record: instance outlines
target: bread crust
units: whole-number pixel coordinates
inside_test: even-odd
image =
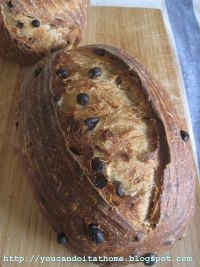
[[[105,45],[93,45],[80,48],[72,52],[59,51],[49,57],[35,66],[23,85],[19,108],[19,137],[24,167],[41,210],[57,233],[63,232],[67,235],[69,242],[69,247],[79,255],[94,256],[115,256],[127,258],[131,256],[141,256],[152,252],[158,254],[171,248],[174,243],[183,237],[194,212],[195,184],[195,175],[191,150],[190,142],[185,142],[181,137],[180,131],[184,130],[184,125],[176,111],[167,93],[152,76],[148,70],[135,58],[129,56],[119,49]],[[69,78],[65,81],[58,79],[55,71],[60,67],[71,65],[71,72],[75,71],[80,72],[85,65],[78,65],[73,58],[78,52],[78,56],[93,53],[98,49],[107,53],[102,64],[100,55],[95,56],[99,65],[103,66],[116,61],[117,65],[121,65],[125,78],[125,73],[137,80],[140,89],[144,97],[145,105],[150,107],[150,113],[154,118],[159,138],[158,153],[154,156],[158,162],[156,187],[151,192],[152,201],[148,208],[148,220],[141,223],[139,211],[133,197],[128,193],[121,197],[117,196],[114,192],[113,182],[108,178],[108,183],[105,190],[92,185],[91,178],[94,172],[91,168],[91,161],[94,156],[94,147],[90,138],[85,134],[81,123],[75,120],[73,116],[63,114],[59,107],[59,100],[64,91],[67,84],[72,87],[76,87],[75,80]],[[96,245],[88,236],[88,228],[89,224],[94,224],[105,232],[105,242]],[[91,81],[79,80],[80,87],[88,88],[94,86]],[[81,152],[81,159],[69,149],[75,142],[77,147]],[[119,262],[111,263],[107,262],[103,265],[118,266]],[[86,69],[90,69],[92,64],[89,60]],[[37,69],[41,69],[40,74],[36,75]],[[79,93],[79,89],[74,88],[75,92]],[[110,202],[110,195],[114,200]],[[107,130],[106,134],[110,134]]]
[[[69,50],[77,46],[77,44],[81,41],[86,23],[87,16],[88,0],[78,0],[80,1],[72,0],[68,1],[64,0],[57,1],[49,0],[44,2],[40,0],[34,1],[25,0],[21,1],[14,1],[0,0],[0,56],[3,58],[19,64],[30,65],[38,61],[47,55],[60,49],[65,47]],[[38,20],[40,25],[38,27],[34,27],[31,22],[35,19]]]

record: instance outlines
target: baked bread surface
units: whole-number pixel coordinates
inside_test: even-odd
[[[141,65],[137,59],[130,57],[118,49],[104,45],[96,45],[79,48],[69,52],[65,50],[59,51],[40,62],[35,66],[23,85],[19,108],[19,134],[23,163],[34,193],[43,213],[51,223],[56,233],[64,233],[69,241],[69,245],[78,255],[95,256],[121,256],[126,258],[130,255],[139,257],[148,253],[153,253],[157,254],[169,249],[178,240],[184,236],[194,209],[194,170],[189,137],[165,90],[158,84],[146,68]],[[116,262],[111,265],[120,264]]]
[[[60,0],[56,1],[52,0],[43,1],[39,0],[34,1],[26,0],[14,1],[0,0],[0,53],[1,57],[8,59],[11,61],[21,64],[31,64],[36,62],[48,54],[65,47],[69,50],[77,46],[77,44],[81,41],[86,21],[86,17],[88,2],[88,0]]]

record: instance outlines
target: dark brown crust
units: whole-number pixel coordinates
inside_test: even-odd
[[[127,257],[131,255],[141,256],[151,252],[158,253],[170,249],[172,245],[184,235],[194,211],[194,192],[195,188],[193,163],[190,142],[185,142],[181,139],[180,132],[184,127],[169,98],[168,94],[160,86],[145,67],[140,64],[137,59],[130,57],[118,49],[104,45],[87,46],[92,51],[96,48],[102,48],[115,57],[121,60],[127,67],[132,72],[138,76],[142,84],[141,88],[148,98],[157,116],[163,136],[163,142],[167,143],[166,150],[162,152],[167,155],[168,161],[166,167],[164,167],[158,194],[154,202],[154,218],[156,222],[155,226],[146,231],[144,226],[135,228],[125,209],[122,210],[116,206],[111,206],[104,198],[98,189],[93,186],[84,172],[84,168],[79,163],[71,154],[67,145],[65,134],[60,127],[60,119],[54,102],[53,89],[55,85],[53,70],[55,71],[56,59],[64,52],[58,52],[38,64],[43,70],[36,79],[34,75],[34,69],[24,83],[20,101],[19,132],[20,145],[22,150],[23,163],[34,193],[42,211],[52,225],[56,232],[65,232],[69,239],[69,245],[78,255],[95,256],[119,256]],[[106,242],[99,245],[94,244],[87,236],[87,226],[91,223],[99,224],[106,234]],[[88,141],[88,151],[84,151],[89,159],[92,155]],[[136,241],[138,235],[141,236],[141,232],[145,232],[145,237]]]
[[[70,34],[63,34],[63,40],[66,39],[70,42],[65,45],[69,50],[77,46],[77,44],[81,41],[83,33],[86,23],[87,16],[88,0],[83,0],[79,1],[73,0],[68,1],[64,0],[57,1],[49,0],[44,2],[40,0],[34,1],[35,4],[33,6],[33,1],[26,0],[20,1],[12,1],[13,7],[11,12],[15,15],[23,15],[27,16],[30,15],[42,21],[48,25],[54,25],[55,28],[60,27],[64,29],[70,28]],[[33,47],[26,41],[16,36],[15,32],[9,29],[4,17],[4,11],[6,7],[7,9],[8,0],[0,0],[0,56],[3,58],[18,64],[26,65],[30,65],[38,61],[51,52],[46,47],[46,50],[38,44]],[[51,51],[58,50],[56,46],[51,47]],[[64,10],[64,6],[67,4],[68,6],[67,10]],[[58,15],[59,20],[55,19]]]

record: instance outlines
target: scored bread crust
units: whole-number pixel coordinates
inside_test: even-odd
[[[129,56],[119,49],[104,45],[89,45],[72,51],[62,50],[55,53],[37,64],[24,82],[20,99],[18,120],[19,124],[18,128],[21,151],[24,167],[41,210],[52,225],[55,231],[65,233],[69,241],[69,245],[78,255],[95,256],[120,256],[126,258],[130,255],[139,257],[152,252],[157,254],[169,249],[178,240],[184,236],[190,220],[194,212],[195,183],[194,176],[194,169],[190,143],[181,136],[181,131],[185,130],[182,121],[176,112],[167,92],[161,87],[146,68],[136,59]],[[103,188],[98,188],[94,183],[94,174],[91,163],[95,156],[102,159],[106,168],[104,174],[109,183]],[[95,244],[88,235],[88,227],[92,223],[104,232],[105,240],[100,244]],[[79,92],[88,92],[91,102],[86,106],[81,106],[76,103]],[[83,121],[89,117],[98,116],[100,121],[94,129],[88,130]],[[122,196],[117,196],[114,185],[114,181],[117,175],[116,168],[119,173],[117,179],[123,184],[125,192]],[[91,79],[88,74],[92,67],[99,67],[103,70],[101,77]],[[67,68],[68,74],[67,79],[61,79],[56,72],[61,68]],[[106,265],[116,265],[123,264],[118,262],[107,263]]]
[[[21,1],[17,0],[16,1],[0,0],[0,56],[13,62],[20,64],[31,65],[44,57],[48,54],[65,47],[69,50],[77,46],[77,44],[81,41],[86,23],[88,3],[89,4],[88,0],[68,0],[70,1],[62,0],[57,1],[51,0],[43,1],[39,0],[35,1],[25,0]],[[41,26],[37,27],[33,27],[32,22],[35,19],[39,20]]]

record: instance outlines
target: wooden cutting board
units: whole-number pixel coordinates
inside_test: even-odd
[[[0,267],[8,266],[12,267],[19,266],[19,262],[15,261],[9,262],[5,262],[4,256],[23,257],[26,262],[22,263],[21,266],[42,266],[41,264],[35,261],[38,255],[45,257],[68,256],[74,256],[71,252],[57,243],[55,234],[48,223],[42,216],[36,204],[29,186],[24,174],[19,157],[19,148],[16,129],[15,128],[17,102],[20,91],[20,86],[26,73],[29,68],[21,67],[1,60],[0,63],[0,258]],[[106,43],[121,48],[131,55],[135,56],[145,65],[150,69],[153,74],[170,94],[180,114],[184,117],[184,111],[180,96],[181,84],[172,51],[170,47],[163,21],[162,14],[159,10],[147,9],[91,7],[89,15],[89,21],[88,26],[83,44]],[[169,267],[177,267],[200,266],[200,232],[199,228],[200,216],[200,192],[198,183],[197,188],[197,206],[195,214],[185,238],[177,243],[172,250],[165,253],[161,256],[170,256],[172,261],[159,264],[156,266]],[[90,263],[71,263],[47,262],[42,264],[43,267],[52,266],[56,267],[66,266],[73,267],[78,266],[87,267],[85,266],[93,267],[97,265]],[[192,262],[177,261],[177,257],[192,257]],[[19,261],[19,258],[10,258],[10,259]],[[143,264],[139,264],[136,266],[143,266]]]

